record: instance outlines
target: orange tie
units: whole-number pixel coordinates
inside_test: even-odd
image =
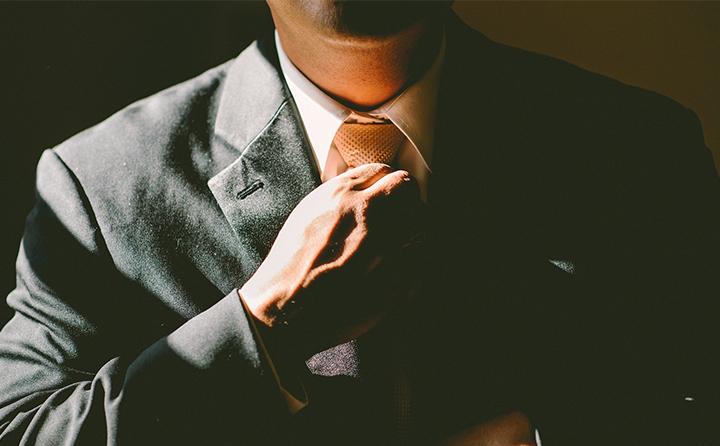
[[[345,122],[339,128],[333,141],[340,155],[349,167],[355,167],[363,164],[374,163],[383,163],[388,164],[392,163],[398,149],[405,138],[404,134],[391,122],[355,123]]]
[[[344,122],[336,132],[333,143],[341,157],[350,168],[369,163],[377,163],[392,164],[400,146],[407,137],[389,120],[370,120],[373,118],[361,117],[369,122]],[[365,368],[374,368],[359,361],[359,340],[354,340],[328,349],[311,357],[306,364],[313,375],[328,376],[332,377],[338,375],[348,377],[357,382],[367,379]],[[394,429],[390,440],[395,444],[402,442],[409,436],[413,426],[412,394],[406,374],[399,364],[389,363],[384,366],[391,369],[389,383],[391,387],[390,404],[392,405]],[[379,360],[370,352],[365,352],[365,361],[369,363]],[[374,349],[372,345],[366,348]]]

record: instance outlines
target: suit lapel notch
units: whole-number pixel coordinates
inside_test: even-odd
[[[294,104],[283,84],[272,39],[268,37],[258,41],[242,53],[229,69],[216,118],[215,137],[225,144],[229,144],[238,150],[240,156],[208,181],[211,192],[242,246],[244,260],[252,262],[250,266],[257,266],[267,253],[280,228],[299,201],[320,184],[319,175]]]

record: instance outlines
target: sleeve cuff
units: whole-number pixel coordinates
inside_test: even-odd
[[[255,338],[261,357],[270,369],[278,389],[286,403],[289,413],[294,415],[308,406],[309,400],[305,387],[299,375],[292,375],[288,376],[276,362],[272,358],[255,321],[246,305],[242,296],[238,289],[237,293],[247,316],[251,330]],[[290,381],[298,383],[291,392],[289,385]]]

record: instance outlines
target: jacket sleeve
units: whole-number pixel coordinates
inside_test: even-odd
[[[175,330],[159,328],[152,341],[147,341],[147,327],[140,326],[146,318],[133,313],[133,300],[150,299],[150,293],[135,287],[113,267],[91,209],[74,175],[51,149],[40,158],[37,174],[37,202],[28,218],[16,265],[17,286],[6,299],[16,314],[0,333],[0,444],[218,444],[263,443],[269,439],[271,430],[265,420],[273,419],[277,407],[284,408],[263,363],[238,294],[234,291],[192,319],[179,321]]]

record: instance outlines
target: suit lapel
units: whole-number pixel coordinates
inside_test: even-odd
[[[208,181],[209,188],[236,236],[240,247],[240,262],[246,279],[255,271],[269,250],[280,228],[299,201],[320,184],[320,178],[295,106],[279,71],[274,42],[271,34],[251,45],[237,58],[228,71],[216,118],[214,139],[217,144],[228,145],[237,150],[239,157]]]

